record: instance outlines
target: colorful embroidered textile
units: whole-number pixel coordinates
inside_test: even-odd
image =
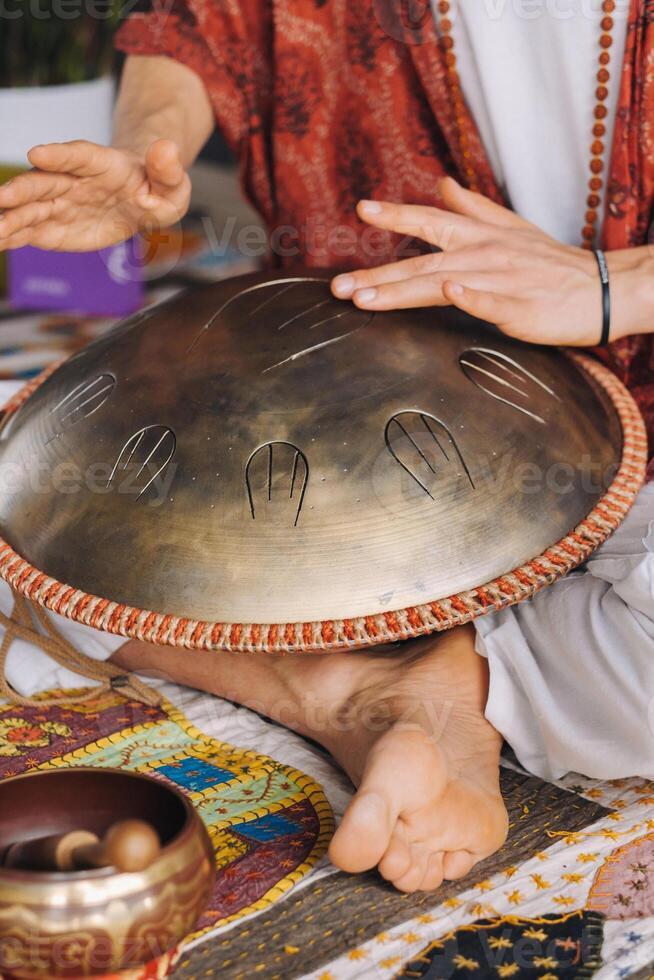
[[[182,953],[174,980],[192,980],[219,975],[222,980],[248,980],[252,977],[315,980],[390,980],[434,941],[480,919],[563,917],[586,909],[595,911],[598,892],[609,894],[602,967],[595,980],[652,980],[654,957],[654,916],[645,901],[650,887],[630,889],[628,880],[644,880],[654,863],[654,785],[636,780],[603,785],[573,777],[565,781],[568,791],[505,768],[502,781],[512,819],[508,844],[463,881],[450,883],[434,894],[401,895],[375,875],[349,876],[324,869],[309,872],[290,895],[245,923],[239,916],[216,933],[217,920]],[[153,710],[114,701],[91,709],[24,713],[0,704],[0,773],[9,775],[69,757],[72,763],[122,764],[156,772],[172,765],[175,778],[191,783],[201,803],[205,768],[183,761],[191,755],[206,763],[207,745],[225,747],[225,742],[259,746],[295,767],[319,775],[338,814],[351,794],[340,791],[322,752],[295,736],[247,711],[213,698],[170,685],[165,688],[166,699],[182,707],[148,715]],[[614,918],[624,910],[618,895],[633,892],[640,906],[632,916]],[[245,800],[236,819],[243,820],[252,800],[243,793],[257,781],[232,786]],[[229,768],[232,755],[262,758],[253,753],[232,753],[209,759],[212,766]],[[245,836],[225,818],[224,829],[243,842]],[[600,879],[599,873],[616,867],[625,872]],[[215,736],[193,742],[199,727]],[[216,781],[215,792],[230,791],[230,784]],[[180,728],[175,717],[190,717],[193,723]],[[270,763],[278,774],[289,769]],[[256,910],[258,893],[250,894]],[[551,972],[543,967],[540,978]],[[520,971],[510,975],[522,980]]]
[[[523,980],[541,980],[546,973],[548,980],[580,980],[584,977],[590,977],[600,968],[603,931],[603,921],[600,915],[590,912],[575,912],[559,917],[552,915],[531,920],[511,917],[474,922],[436,940],[397,974],[397,980],[401,978],[449,978],[454,973],[463,980],[479,980],[492,977],[509,978],[517,975]]]
[[[429,3],[407,4],[405,0],[379,0],[353,3],[346,0],[235,0],[173,0],[171,5],[145,0],[151,11],[130,16],[119,35],[118,46],[129,53],[166,55],[186,64],[204,80],[219,125],[239,159],[244,189],[272,231],[273,257],[278,263],[330,267],[374,266],[421,249],[415,242],[365,227],[357,219],[353,209],[358,199],[371,197],[409,203],[438,204],[437,179],[447,172],[469,183],[472,176],[481,191],[497,201],[502,199],[472,117],[466,109],[464,120],[468,156],[464,160],[459,149],[444,56]],[[646,244],[654,199],[654,145],[651,122],[654,111],[654,21],[649,0],[632,0],[608,188],[608,213],[602,237],[608,250]],[[654,344],[647,334],[613,343],[607,359],[636,397],[654,436]]]
[[[355,876],[339,873],[307,886],[257,922],[256,943],[235,929],[218,941],[201,945],[182,958],[176,972],[176,980],[200,980],[211,967],[225,980],[246,980],[253,976],[293,978],[303,976],[312,969],[319,978],[330,960],[343,954],[345,959],[367,941],[383,950],[383,937],[395,926],[408,934],[400,925],[410,917],[432,921],[429,910],[457,900],[458,895],[511,867],[527,862],[549,845],[550,834],[560,828],[583,830],[606,814],[604,808],[559,788],[505,768],[502,773],[502,787],[510,817],[510,828],[507,843],[500,851],[476,867],[466,881],[447,882],[435,893],[404,894],[397,891],[374,872]],[[364,955],[357,959],[356,951],[349,962],[366,977],[365,968],[372,962]],[[333,978],[338,980],[341,971],[334,971]],[[443,918],[443,928],[447,929],[447,918]]]
[[[284,980],[302,975],[303,980],[357,980],[374,976],[378,980],[394,980],[403,967],[421,956],[426,947],[482,920],[520,920],[561,919],[573,913],[592,912],[604,918],[604,941],[601,952],[602,963],[596,974],[597,980],[648,980],[654,975],[654,914],[639,915],[636,909],[631,917],[614,919],[614,911],[621,907],[616,898],[625,891],[625,881],[621,873],[601,883],[609,917],[599,910],[595,901],[599,879],[598,872],[610,868],[617,852],[625,870],[631,864],[629,877],[642,882],[654,860],[654,847],[644,839],[654,830],[654,783],[634,779],[603,783],[571,777],[564,781],[570,791],[606,806],[605,814],[584,827],[560,832],[540,813],[549,845],[528,859],[516,852],[514,861],[477,868],[467,879],[437,891],[432,905],[424,904],[419,912],[414,907],[400,924],[383,929],[369,939],[350,944],[346,951],[310,971],[284,972]],[[507,975],[522,980],[523,968],[510,962],[505,965]],[[180,978],[191,980],[182,962],[178,968]],[[485,974],[497,980],[501,973],[493,968]],[[551,971],[545,966],[536,976],[545,978]],[[281,921],[287,909],[280,906],[276,913]],[[455,966],[449,975],[456,978],[460,971]],[[227,980],[236,980],[237,972],[227,975]],[[534,817],[538,819],[539,806],[536,802]],[[535,974],[524,971],[525,980]],[[639,895],[648,890],[638,887]]]
[[[654,917],[654,833],[650,833],[615,850],[596,874],[588,899],[588,907],[604,914],[607,918],[624,920],[637,918]]]
[[[323,855],[333,829],[332,813],[321,788],[305,775],[249,750],[242,750],[209,738],[189,723],[180,711],[166,702],[158,709],[112,695],[82,704],[18,709],[12,705],[0,705],[0,779],[25,772],[67,766],[102,766],[127,769],[170,782],[189,796],[205,823],[215,848],[218,876],[209,908],[199,923],[196,937],[253,911],[266,908],[304,877]]]

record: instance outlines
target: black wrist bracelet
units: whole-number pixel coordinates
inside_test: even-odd
[[[599,269],[602,288],[602,310],[603,316],[600,346],[604,346],[609,343],[611,320],[611,302],[609,276],[609,271],[604,252],[597,248],[594,253]]]

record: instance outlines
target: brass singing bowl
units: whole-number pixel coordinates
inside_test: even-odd
[[[36,978],[100,976],[136,967],[159,958],[179,944],[193,929],[207,903],[215,872],[213,851],[204,825],[187,799],[170,786],[151,778],[117,770],[80,768],[53,770],[19,776],[0,783],[0,855],[11,844],[77,829],[87,829],[101,836],[118,820],[133,818],[145,820],[157,830],[163,846],[160,854],[146,870],[138,873],[116,873],[108,869],[67,873],[21,871],[0,868],[0,975],[15,978]]]
[[[615,406],[603,386],[560,350],[523,344],[452,308],[369,313],[332,297],[326,272],[293,276],[253,275],[194,290],[130,319],[57,369],[6,422],[0,438],[0,536],[34,569],[75,590],[129,607],[183,618],[175,635],[184,633],[185,623],[305,623],[376,615],[427,603],[485,584],[541,554],[579,524],[605,492],[620,462],[624,435]],[[46,603],[53,593],[8,557],[9,580]],[[165,622],[157,636],[170,643]]]

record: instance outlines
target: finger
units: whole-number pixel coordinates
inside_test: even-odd
[[[11,210],[0,217],[0,240],[7,238],[25,229],[35,226],[50,218],[53,208],[53,202],[47,201],[27,204]]]
[[[443,295],[448,302],[471,315],[494,324],[502,330],[503,324],[520,316],[521,310],[520,302],[499,294],[467,287],[461,283],[448,280],[443,283]]]
[[[134,219],[134,231],[145,231],[149,233],[169,227],[180,222],[186,211],[186,206],[179,206],[175,201],[151,195],[144,198],[138,198],[137,203],[141,208],[141,212]]]
[[[77,248],[79,236],[75,236],[75,242],[65,241],[69,229],[58,221],[49,220],[31,229],[27,229],[25,233],[29,235],[31,245],[45,250],[58,251],[65,250],[69,252],[80,251],[88,251],[88,247]]]
[[[351,297],[355,290],[387,282],[393,282],[431,273],[438,271],[446,253],[438,252],[421,255],[369,269],[364,269],[336,276],[331,283],[332,290],[336,296],[343,299]]]
[[[75,178],[67,174],[49,173],[33,170],[18,176],[0,186],[0,208],[14,208],[38,200],[50,200],[64,194],[74,182]]]
[[[397,204],[374,201],[360,201],[357,207],[357,213],[362,220],[371,225],[400,234],[419,238],[442,249],[457,248],[480,241],[489,236],[489,227],[470,218],[429,206]]]
[[[0,253],[23,247],[35,243],[32,241],[33,229],[30,228],[17,233],[6,238],[0,237]]]
[[[101,146],[87,141],[79,140],[61,143],[54,143],[36,146],[28,152],[28,158],[31,164],[41,170],[51,172],[55,171],[81,177],[96,176],[105,173],[110,166],[120,158],[120,153],[110,148]]]
[[[434,274],[385,284],[356,291],[352,298],[357,307],[368,310],[408,309],[435,305],[450,305],[450,301],[444,295],[443,284],[452,278],[449,274]],[[463,280],[469,288],[477,290],[492,290],[498,286],[491,274],[474,272],[466,274]]]
[[[182,182],[178,187],[168,190],[162,194],[154,194],[138,195],[137,203],[145,213],[149,213],[154,219],[166,226],[179,222],[185,215],[189,207],[191,192],[191,185],[189,177],[185,174]]]
[[[471,191],[463,187],[451,177],[445,177],[440,184],[440,191],[443,203],[446,209],[454,212],[486,223],[504,228],[512,228],[526,230],[536,230],[535,226],[511,210],[476,192]]]
[[[343,299],[350,298],[356,290],[431,274],[450,274],[454,272],[474,272],[480,269],[501,274],[506,271],[508,262],[507,251],[498,244],[492,242],[484,245],[467,246],[463,248],[426,254],[370,269],[363,269],[337,276],[332,282],[332,290],[337,297]]]
[[[161,139],[155,142],[150,146],[146,154],[145,163],[146,170],[152,189],[153,193],[161,193],[165,190],[177,187],[181,184],[185,176],[185,172],[181,161],[178,147],[173,141]]]

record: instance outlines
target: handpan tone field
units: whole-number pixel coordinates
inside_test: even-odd
[[[14,584],[8,562],[15,553],[24,563],[21,588],[48,605],[38,574],[80,595],[111,602],[115,621],[98,625],[133,635],[122,611],[176,617],[179,638],[161,634],[161,641],[223,646],[225,640],[197,643],[184,624],[308,624],[370,617],[420,607],[496,580],[546,551],[583,521],[607,493],[624,458],[624,420],[631,411],[630,454],[638,437],[638,415],[616,380],[605,384],[600,366],[589,373],[563,351],[521,344],[455,310],[431,309],[370,314],[332,297],[327,273],[292,276],[254,275],[188,292],[127,321],[58,368],[5,419],[0,438],[0,532],[8,547],[0,572]],[[89,620],[84,606],[64,613]],[[636,491],[640,463],[636,460],[632,482]],[[258,630],[261,648],[273,647]]]

